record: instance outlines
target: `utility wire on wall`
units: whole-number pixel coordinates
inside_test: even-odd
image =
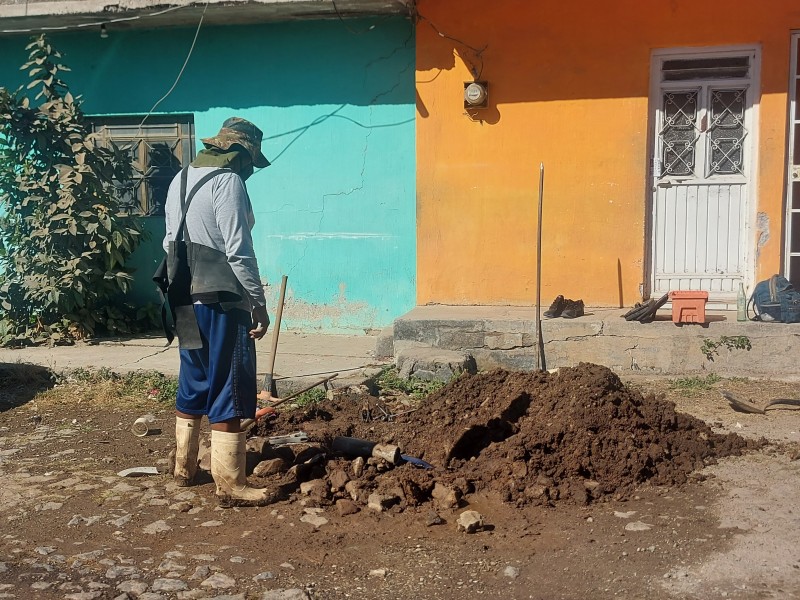
[[[174,82],[167,92],[155,103],[142,120],[139,126],[136,136],[138,137],[141,133],[143,125],[161,103],[173,92],[181,78],[192,55],[201,29],[208,5],[210,0],[206,0],[202,14],[199,21],[190,47],[185,60]]]
[[[416,22],[420,20],[427,22],[437,35],[443,38],[454,42],[465,48],[474,54],[479,63],[479,68],[476,68],[476,65],[466,59],[462,55],[462,59],[467,64],[475,80],[480,80],[484,66],[482,53],[488,48],[488,44],[479,49],[468,44],[459,39],[444,33],[429,19],[423,15],[417,10],[416,5],[409,7],[412,12],[412,19]]]

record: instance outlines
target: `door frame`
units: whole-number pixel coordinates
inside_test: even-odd
[[[744,267],[745,288],[749,289],[755,282],[755,244],[754,235],[757,216],[758,198],[758,169],[760,120],[759,115],[761,87],[761,43],[749,44],[697,47],[670,47],[651,50],[650,69],[650,85],[648,103],[646,164],[645,171],[645,200],[644,257],[641,289],[643,300],[651,297],[655,282],[654,258],[655,254],[654,222],[657,188],[653,185],[657,135],[656,128],[661,102],[661,67],[664,60],[693,57],[700,58],[711,58],[749,54],[751,58],[750,85],[752,89],[752,99],[750,119],[751,129],[749,155],[749,164],[746,168],[747,178],[747,212],[743,226],[742,238],[746,240]],[[735,296],[730,303],[709,302],[709,308],[726,309],[735,308]],[[687,88],[693,81],[687,80]]]
[[[782,229],[783,239],[783,255],[781,259],[781,272],[788,278],[795,279],[797,274],[792,274],[791,268],[792,250],[792,235],[800,235],[800,232],[793,232],[792,221],[794,197],[793,184],[798,181],[794,176],[794,165],[797,158],[794,154],[796,139],[794,123],[797,119],[797,106],[800,101],[797,86],[800,76],[797,71],[800,58],[797,45],[800,41],[800,30],[793,28],[790,32],[790,59],[788,87],[787,92],[788,102],[786,126],[787,130],[787,145],[785,175],[784,183],[785,189],[784,208],[783,213],[784,225]]]

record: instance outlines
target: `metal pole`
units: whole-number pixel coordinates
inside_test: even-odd
[[[537,341],[536,366],[537,370],[546,370],[546,365],[544,353],[543,337],[541,329],[541,318],[540,314],[541,300],[541,276],[542,254],[542,220],[543,198],[544,174],[544,165],[540,162],[539,190],[538,205],[537,238],[537,271],[536,294],[536,321]]]

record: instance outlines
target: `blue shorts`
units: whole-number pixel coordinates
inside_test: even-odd
[[[252,318],[250,313],[241,309],[223,310],[219,304],[194,304],[194,310],[203,342],[203,348],[195,350],[180,350],[180,367],[176,409],[183,413],[193,415],[207,415],[210,423],[217,423],[235,418],[254,418],[256,409],[256,364],[255,341],[248,336],[252,326]]]

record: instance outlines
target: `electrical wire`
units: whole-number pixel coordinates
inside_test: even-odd
[[[482,53],[488,48],[488,44],[479,49],[468,44],[459,39],[446,34],[439,30],[437,26],[429,19],[423,15],[418,10],[414,10],[414,14],[417,19],[426,21],[433,30],[441,37],[457,43],[472,52],[478,60],[480,65],[480,69],[476,69],[474,64],[470,64],[469,66],[474,78],[478,81],[481,77],[484,65]]]
[[[33,33],[48,31],[64,31],[111,24],[121,22],[133,21],[145,18],[157,16],[181,9],[186,8],[191,5],[185,5],[173,6],[156,12],[133,16],[108,19],[101,21],[72,25],[58,26],[43,26],[38,28],[20,29],[10,29],[0,30],[0,34]],[[26,2],[26,17],[27,15],[27,0]]]
[[[175,80],[170,88],[152,107],[142,120],[137,131],[136,138],[141,134],[143,125],[156,109],[172,92],[176,87],[181,78],[192,55],[201,29],[208,5],[210,0],[206,0],[204,8],[199,21],[190,47],[185,60]]]
[[[352,34],[357,35],[361,35],[367,33],[375,28],[375,24],[371,25],[366,29],[362,31],[357,31],[352,29],[345,21],[338,8],[336,4],[336,0],[331,0],[334,10],[337,16],[341,22],[344,27]]]

